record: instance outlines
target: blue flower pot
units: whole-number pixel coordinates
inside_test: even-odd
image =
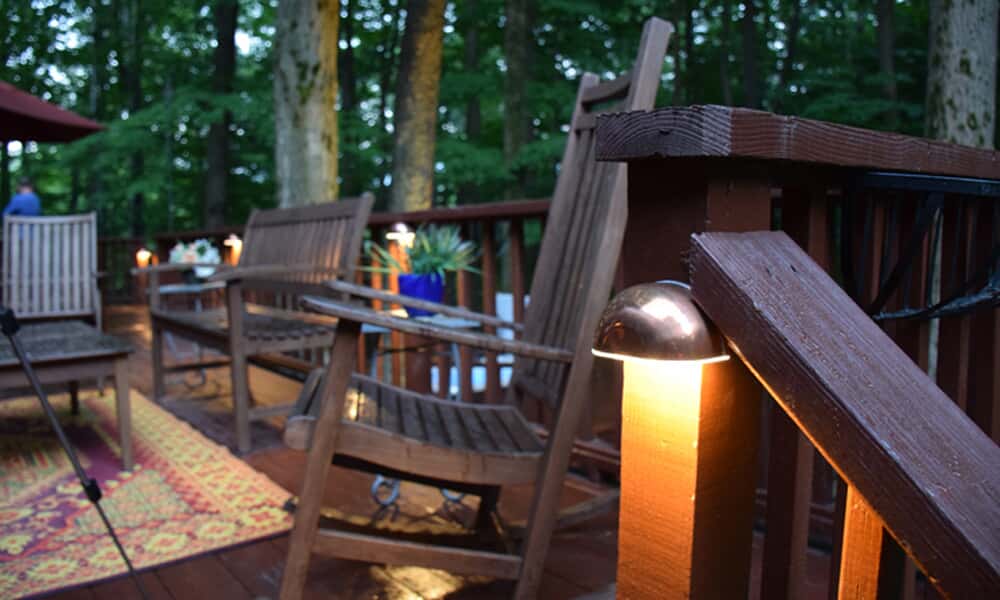
[[[401,295],[417,298],[438,303],[442,302],[444,294],[444,279],[436,273],[429,274],[402,274],[398,275],[399,290]],[[408,315],[412,317],[425,316],[432,316],[434,312],[404,306]]]

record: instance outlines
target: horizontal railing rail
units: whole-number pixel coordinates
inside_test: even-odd
[[[694,236],[691,264],[693,297],[726,336],[739,356],[848,484],[843,556],[839,576],[840,597],[865,598],[877,596],[882,566],[882,523],[927,573],[930,581],[949,597],[995,597],[1000,591],[1000,450],[816,263],[787,236],[776,232],[750,233],[707,233]]]
[[[691,106],[600,116],[597,125],[597,159],[628,162],[629,220],[622,252],[622,283],[631,284],[666,279],[687,280],[692,232],[784,230],[885,332],[994,442],[1000,441],[1000,315],[996,309],[997,249],[1000,238],[1000,152],[752,110],[718,106]],[[775,403],[766,401],[760,429],[756,526],[765,534],[759,592],[765,598],[798,598],[807,594],[807,540],[831,550],[832,598],[844,545],[843,530],[849,502],[846,483]],[[890,582],[902,598],[911,598],[917,578],[913,564],[889,537],[881,548],[896,572],[883,569],[883,583]]]

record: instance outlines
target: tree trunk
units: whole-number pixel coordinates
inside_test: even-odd
[[[733,106],[733,98],[729,72],[730,61],[731,19],[730,13],[729,0],[725,0],[721,1],[722,9],[721,19],[722,23],[720,43],[720,82],[724,106]]]
[[[758,35],[755,19],[756,11],[755,0],[745,0],[745,11],[742,20],[743,39],[744,103],[749,108],[761,108],[761,91],[758,70]]]
[[[886,124],[888,129],[896,130],[899,124],[898,113],[896,106],[898,96],[894,62],[894,28],[893,21],[895,0],[878,0],[877,15],[877,28],[879,51],[879,62],[880,74],[883,79],[882,85],[883,97],[894,106],[886,113]]]
[[[69,213],[74,214],[79,211],[80,185],[80,168],[78,164],[75,163],[70,166],[71,174]]]
[[[694,96],[695,87],[691,83],[692,79],[691,74],[692,73],[694,48],[694,10],[697,3],[692,4],[691,0],[685,0],[683,4],[684,6],[684,21],[685,25],[684,38],[684,45],[685,51],[683,59],[683,70],[684,76],[682,102],[685,106],[695,103]]]
[[[409,0],[402,44],[401,62],[397,80],[394,119],[395,142],[393,155],[392,186],[390,209],[394,211],[410,211],[428,209],[432,204],[434,165],[434,150],[436,138],[439,87],[441,68],[445,0]]]
[[[479,49],[479,39],[478,0],[467,0],[463,5],[464,11],[462,15],[464,44],[463,69],[468,74],[474,73],[478,70],[480,54]],[[476,143],[480,138],[482,126],[482,120],[481,109],[478,94],[472,92],[466,100],[465,107],[465,128],[466,140],[470,143]],[[481,201],[479,186],[474,183],[468,183],[461,186],[458,192],[459,204],[467,204]]]
[[[797,55],[796,51],[800,29],[801,17],[801,0],[793,0],[792,5],[792,12],[787,29],[786,42],[786,53],[780,74],[778,92],[773,109],[776,112],[780,112],[784,97],[789,93],[788,86],[794,67],[794,63]]]
[[[524,196],[524,174],[522,169],[515,169],[515,164],[519,151],[530,138],[530,123],[526,103],[526,88],[529,78],[530,46],[533,42],[531,33],[529,0],[506,0],[505,7],[506,22],[504,26],[504,53],[506,68],[503,93],[504,113],[503,147],[505,166],[513,177],[512,183],[507,186],[505,195],[509,198]]]
[[[175,209],[175,200],[173,174],[174,170],[174,151],[173,147],[174,131],[174,124],[172,120],[167,128],[165,128],[164,134],[164,150],[166,162],[165,169],[166,174],[165,189],[167,212],[167,231],[173,231],[175,223],[174,217]],[[164,93],[164,104],[169,115],[171,109],[173,98],[173,89],[172,78],[169,74],[166,78]]]
[[[343,48],[338,55],[338,73],[340,92],[341,122],[340,126],[342,154],[341,166],[339,170],[341,181],[341,193],[347,196],[359,195],[362,191],[358,170],[356,130],[356,110],[358,94],[354,51],[351,42],[354,37],[355,18],[354,11],[357,0],[349,0],[346,4],[346,12],[341,28]],[[348,122],[354,127],[347,127]]]
[[[376,199],[376,208],[381,210],[387,208],[389,190],[384,183],[386,174],[391,173],[392,137],[388,135],[389,117],[388,97],[390,88],[397,71],[396,51],[400,34],[400,19],[401,1],[396,3],[389,14],[389,20],[383,45],[379,85],[379,102],[378,125],[381,153],[385,160],[382,173],[378,180],[379,189]]]
[[[121,5],[121,25],[128,37],[128,50],[119,64],[122,80],[125,86],[130,118],[143,108],[144,100],[141,83],[141,75],[143,58],[142,43],[145,31],[143,26],[144,18],[139,0],[124,0]],[[130,236],[135,237],[145,236],[144,195],[139,191],[134,193],[130,201]],[[130,176],[133,182],[142,179],[144,170],[144,157],[142,151],[135,151],[130,158]]]
[[[961,2],[946,0],[930,0],[930,32],[927,101],[927,131],[930,137],[975,147],[993,148],[995,141],[995,120],[997,82],[998,12],[1000,5],[996,0],[965,0]]]
[[[5,205],[10,199],[12,195],[11,187],[9,155],[7,145],[7,141],[0,141],[0,199]]]
[[[204,224],[208,229],[222,226],[225,221],[225,213],[228,190],[229,160],[229,129],[232,118],[231,111],[225,110],[220,119],[211,124],[207,141],[207,161],[204,204]],[[213,93],[223,95],[231,93],[235,74],[236,58],[235,34],[237,22],[238,4],[237,0],[217,0],[213,9],[213,17],[217,42],[213,56],[214,68],[212,86]]]
[[[278,205],[284,207],[335,201],[338,194],[337,168],[338,154],[337,114],[335,105],[337,92],[337,56],[339,21],[339,2],[335,0],[280,0],[278,7],[274,75],[275,122],[276,130],[275,157]]]
[[[89,88],[89,113],[91,118],[99,122],[105,122],[104,103],[108,48],[106,42],[108,17],[106,8],[96,2],[93,6],[92,23],[93,49]],[[96,169],[90,169],[86,187],[86,197],[89,207],[97,213],[98,228],[99,232],[107,231],[104,215],[103,204],[103,188],[100,171]]]

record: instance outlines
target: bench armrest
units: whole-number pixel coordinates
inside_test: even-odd
[[[457,318],[474,321],[483,325],[512,330],[516,332],[524,331],[522,324],[504,320],[494,316],[476,312],[463,308],[396,294],[373,288],[341,281],[330,281],[323,284],[328,288],[335,291],[366,299],[387,302],[438,313]]]
[[[135,267],[130,270],[131,275],[149,274],[154,273],[186,271],[195,268],[211,268],[216,269],[216,274],[221,271],[233,268],[225,264],[197,263],[163,263],[165,264],[152,265],[145,267]]]
[[[307,264],[299,265],[287,265],[275,264],[268,265],[239,266],[220,271],[207,278],[208,282],[221,281],[229,282],[246,279],[263,278],[282,279],[284,275],[322,275],[334,278],[343,274],[342,269],[321,267]]]
[[[573,352],[565,349],[503,338],[495,335],[453,328],[415,319],[397,317],[356,304],[321,297],[307,296],[302,301],[304,306],[317,312],[345,320],[371,324],[402,332],[501,353],[510,353],[521,356],[543,360],[570,363],[573,358]]]

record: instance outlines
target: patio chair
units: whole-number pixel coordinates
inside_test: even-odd
[[[160,272],[188,270],[195,265],[165,264],[134,270],[149,274],[150,312],[152,325],[153,395],[158,402],[164,397],[164,373],[230,365],[238,451],[245,453],[251,449],[250,422],[286,413],[292,404],[253,408],[248,381],[248,363],[253,363],[286,375],[291,371],[307,372],[313,365],[297,359],[289,353],[318,349],[328,349],[333,339],[335,320],[298,310],[295,294],[303,292],[323,293],[320,282],[339,277],[352,278],[373,199],[370,193],[358,198],[296,208],[254,211],[247,222],[243,249],[237,267],[221,269],[208,280],[225,282],[226,307],[201,311],[171,309],[161,304],[158,293]],[[164,364],[164,336],[167,332],[228,356],[228,360],[209,360],[168,366]]]
[[[3,260],[2,305],[12,308],[20,321],[70,319],[77,319],[92,322],[99,332],[102,328],[102,304],[99,284],[96,213],[48,217],[7,215],[3,219]],[[79,382],[73,381],[69,386],[73,415],[79,411],[78,395]],[[104,383],[102,377],[96,381],[99,388],[103,389]]]
[[[93,322],[97,329],[101,329],[101,298],[98,282],[96,213],[78,215],[41,217],[5,215],[3,221],[3,305],[13,309],[20,320],[59,319],[83,319]]]
[[[592,371],[591,337],[601,311],[610,296],[626,220],[626,184],[624,166],[594,161],[594,129],[597,111],[650,109],[653,105],[672,25],[655,17],[646,23],[636,64],[628,75],[600,84],[597,75],[584,74],[579,88],[568,139],[530,294],[532,299],[523,327],[488,315],[407,298],[340,281],[327,283],[329,290],[368,300],[382,300],[521,331],[520,341],[484,333],[444,328],[375,311],[360,304],[325,298],[305,298],[304,303],[312,309],[339,319],[329,367],[304,386],[297,412],[286,425],[286,442],[293,447],[310,448],[281,588],[282,600],[300,599],[312,552],[350,559],[437,568],[460,574],[477,574],[518,581],[515,598],[530,598],[536,595],[550,538],[556,523],[558,502]],[[353,372],[362,322],[517,356],[506,405],[490,405],[448,401],[383,384]],[[359,530],[351,523],[319,528],[322,498],[332,464],[481,496],[475,527],[467,535],[438,538],[410,537],[389,525]],[[502,485],[534,483],[534,496],[522,545],[506,537],[494,510]],[[516,407],[524,395],[546,401],[557,413],[554,427],[544,445]],[[474,545],[486,537],[487,547]]]

